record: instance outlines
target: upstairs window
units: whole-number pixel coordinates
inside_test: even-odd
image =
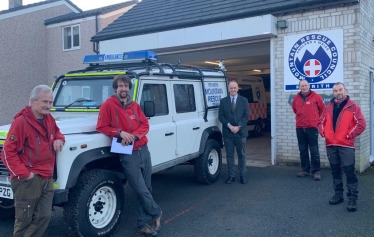
[[[80,26],[78,25],[75,25],[71,26],[62,28],[63,48],[64,51],[69,50],[80,49]]]

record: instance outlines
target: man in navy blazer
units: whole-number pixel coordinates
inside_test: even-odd
[[[229,83],[229,91],[230,95],[222,99],[221,98],[219,109],[219,120],[222,124],[222,127],[224,142],[226,149],[228,172],[228,178],[225,183],[230,184],[235,181],[235,167],[234,154],[235,146],[238,156],[238,166],[240,174],[240,180],[243,185],[247,183],[246,175],[247,171],[246,164],[246,158],[245,149],[246,139],[248,135],[247,122],[248,122],[249,114],[248,100],[244,97],[238,95],[238,83],[234,81]]]

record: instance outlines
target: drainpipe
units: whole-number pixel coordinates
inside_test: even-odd
[[[98,42],[93,42],[93,52],[96,52],[94,53],[99,54],[98,46]],[[95,17],[95,33],[98,33],[98,14],[96,14]]]

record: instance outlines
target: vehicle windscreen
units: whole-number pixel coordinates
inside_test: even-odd
[[[112,84],[113,77],[99,77],[91,78],[85,77],[83,78],[64,78],[59,85],[56,95],[54,99],[54,107],[75,107],[94,108],[98,108],[106,99],[115,94]],[[132,91],[129,92],[130,97],[132,97]]]

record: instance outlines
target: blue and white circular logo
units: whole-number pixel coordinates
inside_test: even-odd
[[[337,48],[334,43],[331,39],[321,34],[309,34],[299,39],[292,47],[289,54],[289,68],[293,75],[300,80],[305,79],[310,83],[314,83],[322,81],[326,79],[333,73],[337,66],[339,54]]]
[[[260,99],[261,95],[259,87],[256,87],[256,94],[258,101]]]

